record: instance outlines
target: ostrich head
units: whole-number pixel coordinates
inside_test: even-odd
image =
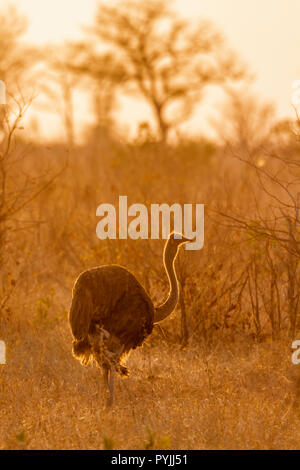
[[[172,232],[169,236],[168,240],[166,243],[164,251],[164,256],[165,260],[172,260],[176,258],[180,246],[186,243],[193,241],[193,239],[190,239],[185,237],[181,234],[180,233]]]

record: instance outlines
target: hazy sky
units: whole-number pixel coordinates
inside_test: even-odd
[[[180,13],[194,20],[201,17],[211,19],[226,36],[232,48],[237,51],[249,66],[256,76],[255,90],[262,96],[275,102],[280,116],[292,116],[291,99],[291,85],[293,81],[300,78],[300,0],[175,0],[174,4]],[[29,17],[29,28],[26,36],[29,41],[41,44],[52,41],[58,42],[67,39],[77,38],[80,33],[80,25],[91,23],[98,0],[16,0],[11,3],[16,4]],[[8,4],[8,0],[0,0],[0,7]],[[139,113],[138,107],[135,112]]]

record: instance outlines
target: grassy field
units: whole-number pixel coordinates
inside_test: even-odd
[[[106,409],[107,392],[103,384],[100,370],[93,366],[83,367],[71,356],[71,336],[65,322],[46,332],[34,326],[20,329],[10,334],[7,365],[0,368],[1,391],[1,415],[0,442],[3,449],[296,449],[300,447],[299,406],[299,368],[291,364],[291,351],[280,342],[257,344],[245,339],[225,347],[221,345],[210,354],[197,345],[184,349],[166,343],[156,331],[153,335],[152,344],[148,341],[145,346],[133,352],[128,362],[131,372],[130,378],[117,380],[115,406],[110,410]]]
[[[182,143],[175,148],[156,144],[126,145],[107,138],[100,146],[89,145],[76,148],[68,155],[63,146],[57,144],[50,148],[35,144],[29,151],[22,140],[9,156],[7,206],[11,205],[10,196],[19,190],[17,201],[31,201],[20,208],[16,218],[8,214],[0,229],[1,280],[0,305],[1,314],[0,337],[7,344],[7,365],[0,365],[0,448],[8,449],[300,449],[299,407],[300,391],[300,367],[291,363],[291,343],[300,337],[299,301],[300,297],[298,241],[297,206],[287,205],[275,179],[266,189],[261,185],[256,168],[230,155],[225,149],[204,141]],[[104,388],[100,370],[91,366],[84,368],[71,356],[72,338],[68,323],[68,313],[74,281],[81,271],[94,266],[113,263],[128,267],[145,287],[156,306],[167,296],[168,284],[162,261],[163,240],[98,240],[96,236],[96,207],[103,202],[117,204],[118,195],[128,195],[128,204],[142,201],[148,208],[151,203],[205,203],[205,241],[203,250],[195,252],[182,251],[177,261],[181,298],[174,314],[157,328],[142,348],[132,352],[128,362],[131,377],[117,380],[115,405],[111,411],[106,409],[107,392]],[[294,155],[293,165],[297,161],[298,144],[289,143],[280,149],[282,160],[266,157],[264,170],[283,178],[290,172],[284,157]],[[291,237],[283,242],[267,225],[274,213],[274,198],[269,191],[275,191],[277,210],[286,212],[286,219],[280,219],[282,233]],[[231,220],[219,214],[239,212],[239,224],[230,226]],[[19,150],[24,150],[27,158],[17,159]],[[292,174],[293,181],[300,173],[297,167]],[[29,185],[25,174],[30,174],[32,179]],[[51,184],[47,184],[52,175],[57,175]],[[241,146],[240,155],[246,155]]]
[[[234,9],[220,21],[234,35],[228,40],[215,24],[201,19],[206,9],[194,2],[169,2],[162,0],[104,2],[92,1],[96,13],[83,28],[76,21],[79,5],[70,12],[66,3],[50,1],[43,11],[47,25],[44,31],[42,18],[36,15],[36,2],[16,2],[16,8],[0,8],[0,341],[7,345],[6,364],[0,364],[0,449],[300,449],[300,366],[292,363],[292,343],[300,338],[300,100],[297,61],[283,63],[277,75],[267,47],[274,48],[270,27],[276,24],[276,39],[286,32],[280,27],[280,9],[273,8],[271,21],[266,6],[256,13],[266,26],[260,58],[248,65],[243,61],[253,56],[253,25],[259,26],[253,13],[245,24],[247,8]],[[178,300],[175,311],[156,326],[141,348],[132,351],[127,363],[132,375],[126,379],[117,378],[113,409],[106,408],[107,394],[101,371],[95,366],[83,367],[72,355],[72,337],[68,321],[74,282],[87,268],[114,264],[126,267],[144,287],[156,308],[168,298],[170,287],[163,262],[164,237],[174,230],[192,238],[189,228],[193,227],[198,240],[202,239],[202,222],[195,218],[200,205],[204,208],[204,246],[197,250],[181,250],[175,262],[180,295],[172,295],[157,315],[158,320]],[[111,322],[123,316],[122,331],[107,339],[116,356],[119,341],[138,340],[137,335],[125,331],[135,323],[125,313],[140,313],[141,306],[122,294],[131,285],[113,277],[113,290],[106,272],[104,283],[91,283],[93,299],[80,288],[73,318],[104,312],[101,295],[105,296],[108,314],[103,325],[112,334]],[[110,204],[113,230],[106,240],[97,229],[107,214],[98,215],[101,204]],[[120,196],[126,197],[127,208],[137,209],[136,217],[119,207]],[[188,11],[190,3],[196,8],[192,18],[182,13],[179,3]],[[76,339],[83,339],[81,325],[73,321]],[[162,205],[169,210],[169,224],[163,225]],[[255,95],[267,85],[267,76],[272,82],[267,94]],[[236,33],[242,37],[238,48],[244,57],[235,52]],[[109,317],[113,304],[118,306],[118,318]],[[249,35],[249,50],[242,47],[244,33]],[[296,114],[283,119],[283,106]],[[155,224],[151,209],[161,207]],[[232,29],[229,22],[241,13],[241,17]],[[41,36],[31,35],[39,24]],[[87,345],[83,340],[77,344],[77,351]],[[274,94],[277,104],[265,101]],[[187,204],[193,210],[186,219]],[[129,230],[127,240],[120,227]],[[143,321],[144,330],[153,326]],[[155,233],[155,225],[160,225],[160,233]]]

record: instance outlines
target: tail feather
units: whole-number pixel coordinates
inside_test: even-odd
[[[73,356],[79,360],[80,360],[81,364],[85,366],[89,363],[91,356],[92,351],[91,346],[88,340],[84,339],[85,340],[77,340],[73,341],[72,350]]]
[[[72,301],[69,316],[69,321],[72,333],[75,339],[73,342],[73,346],[72,350],[74,357],[80,360],[83,365],[88,365],[92,350],[91,345],[88,339],[88,335],[93,313],[93,305],[90,291],[77,285],[74,289]]]

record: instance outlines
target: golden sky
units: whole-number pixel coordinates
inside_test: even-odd
[[[300,0],[175,0],[174,4],[180,13],[193,19],[204,17],[212,20],[226,36],[232,48],[236,50],[249,66],[251,71],[255,73],[256,79],[254,89],[264,98],[275,102],[280,117],[293,116],[291,105],[291,86],[293,81],[300,78],[300,30],[299,26],[300,10]],[[57,43],[66,39],[76,39],[81,34],[80,26],[91,22],[98,0],[14,0],[12,3],[18,6],[29,19],[29,28],[26,37],[30,42],[41,44],[53,41]],[[136,106],[130,118],[140,120],[145,110]],[[8,4],[8,0],[0,0],[0,7]],[[128,113],[124,108],[123,113],[128,119]]]

